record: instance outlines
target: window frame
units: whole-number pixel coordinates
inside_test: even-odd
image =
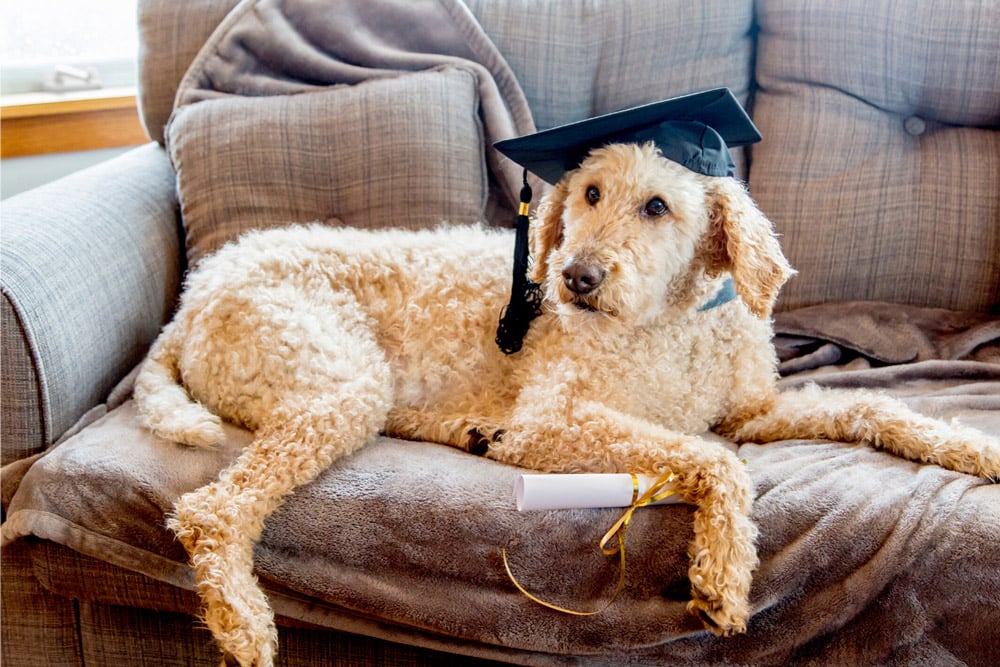
[[[140,145],[150,140],[139,118],[135,87],[120,87],[67,93],[40,93],[5,96],[0,103],[0,159],[54,153]]]

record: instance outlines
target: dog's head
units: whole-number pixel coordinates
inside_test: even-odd
[[[613,144],[593,150],[577,169],[567,173],[546,197],[531,228],[532,265],[529,278],[542,285],[546,299],[560,314],[598,313],[640,326],[656,320],[668,306],[695,306],[701,285],[727,271],[732,275],[737,293],[756,316],[768,318],[780,287],[793,272],[781,252],[769,221],[756,207],[741,184],[732,178],[703,176],[663,157],[652,143],[639,144]]]

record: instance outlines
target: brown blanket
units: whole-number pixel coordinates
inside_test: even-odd
[[[1000,653],[1000,548],[1000,486],[931,466],[920,466],[859,445],[794,441],[740,447],[755,483],[761,564],[752,588],[753,613],[746,636],[716,639],[683,609],[688,596],[686,545],[691,536],[691,507],[674,505],[639,510],[627,536],[628,569],[625,589],[609,610],[588,618],[568,616],[534,605],[513,587],[501,566],[500,548],[507,547],[515,574],[530,591],[565,606],[583,609],[599,607],[614,590],[618,562],[599,553],[596,542],[620,513],[611,509],[516,512],[511,488],[519,470],[438,445],[379,439],[295,493],[270,521],[256,553],[257,568],[279,614],[325,626],[526,664],[755,664],[954,664],[987,665]],[[247,432],[230,427],[228,444],[215,452],[189,449],[151,438],[135,424],[134,407],[128,401],[33,463],[16,488],[3,529],[4,541],[35,535],[188,589],[193,585],[182,550],[163,526],[163,516],[180,493],[211,480],[247,440]],[[1000,365],[981,361],[926,360],[897,366],[815,369],[808,379],[829,385],[877,388],[896,393],[918,409],[1000,434]],[[787,386],[805,380],[789,376]]]
[[[781,371],[786,375],[814,368],[841,363],[858,356],[880,365],[899,364],[929,360],[971,360],[1000,363],[1000,318],[984,313],[970,313],[931,308],[922,308],[877,302],[838,302],[780,313],[775,318],[776,348],[782,362]]]

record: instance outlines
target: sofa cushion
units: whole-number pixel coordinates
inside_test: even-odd
[[[749,90],[753,53],[753,0],[707,0],[695,3],[678,0],[602,0],[585,3],[526,0],[465,0],[466,5],[498,47],[521,83],[540,129],[593,115],[710,87],[728,86],[745,102]],[[162,140],[162,128],[170,114],[178,84],[201,45],[237,0],[203,0],[195,6],[179,5],[173,0],[140,0],[141,113],[153,139]]]
[[[178,86],[184,74],[213,30],[239,0],[201,0],[197,3],[179,3],[174,0],[138,0],[137,23],[140,48],[138,56],[139,104],[139,115],[149,136],[162,145],[165,139],[164,130],[170,116]]]
[[[523,0],[466,0],[467,4],[504,55],[525,91],[539,130],[596,115],[699,90],[728,85],[742,102],[746,100],[751,79],[753,3],[747,0],[709,0],[695,3],[684,0],[601,0],[594,2],[527,2]]]
[[[223,97],[180,107],[168,127],[168,145],[177,175],[189,260],[194,262],[249,229],[335,218],[353,226],[427,228],[446,222],[467,224],[481,219],[486,197],[486,175],[475,75],[456,66],[297,94],[260,97]]]
[[[991,0],[947,5],[860,0],[831,3],[765,0],[757,4],[760,29],[757,74],[760,84],[752,112],[765,140],[754,148],[750,184],[753,195],[781,232],[784,250],[800,275],[785,285],[778,308],[787,309],[836,300],[877,300],[982,312],[1000,304],[1000,97],[996,92],[1000,68],[1000,14]]]
[[[694,3],[681,0],[604,0],[586,3],[465,0],[489,36],[499,48],[520,82],[539,130],[675,96],[722,86],[729,87],[743,104],[749,100],[753,58],[753,3],[747,0],[711,0]],[[746,178],[744,148],[732,150],[739,177]]]

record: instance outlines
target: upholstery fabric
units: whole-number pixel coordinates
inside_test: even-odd
[[[759,3],[760,43],[756,73],[761,87],[755,97],[753,115],[766,140],[753,148],[754,163],[750,178],[751,192],[782,234],[783,250],[800,273],[781,291],[780,310],[839,300],[877,300],[963,310],[986,310],[1000,306],[1000,94],[1000,15],[994,2],[942,2],[896,3],[887,1],[851,0],[838,4],[781,0]]]
[[[5,288],[0,305],[0,366],[0,393],[3,397],[0,419],[0,439],[4,443],[0,465],[4,465],[40,451],[45,448],[45,415],[40,388],[39,376],[32,353],[32,347],[25,328],[26,322],[19,315]]]
[[[142,0],[138,5],[139,51],[138,55],[139,111],[144,127],[151,138],[163,145],[165,140],[165,127],[171,115],[175,96],[179,83],[193,60],[217,26],[239,0],[198,0],[196,12],[190,3],[171,0]]]
[[[519,79],[540,130],[584,118],[703,89],[728,85],[742,102],[747,98],[753,49],[752,31],[753,3],[748,1],[714,0],[694,3],[681,0],[571,0],[558,2],[467,0],[468,5],[502,53]]]
[[[750,0],[689,3],[678,0],[571,0],[554,3],[535,0],[467,0],[466,4],[504,56],[524,90],[539,129],[606,112],[714,86],[729,86],[741,101],[747,100],[753,56],[753,4]],[[163,142],[162,129],[171,113],[178,84],[210,33],[238,0],[202,0],[196,13],[172,0],[148,0],[140,3],[139,23],[141,38],[140,66],[142,113],[147,130],[153,138]],[[650,48],[628,48],[636,40],[650,44]]]
[[[2,361],[5,393],[37,373],[37,405],[4,401],[2,422],[5,462],[53,442],[88,409],[102,402],[112,387],[137,363],[171,312],[180,281],[178,228],[172,171],[162,149],[151,144],[57,182],[4,200],[0,255],[4,295]],[[41,430],[25,433],[24,425],[40,421]],[[19,395],[32,402],[31,391],[23,386]],[[81,199],[81,191],[92,195]]]
[[[218,655],[207,630],[197,624],[190,615],[165,612],[152,613],[144,609],[104,605],[89,603],[80,606],[81,635],[85,665],[147,665],[159,667],[219,667]],[[282,647],[278,660],[280,667],[315,667],[325,665],[344,667],[487,667],[500,664],[458,655],[447,655],[415,647],[389,643],[368,637],[315,629],[285,626],[280,628]]]
[[[706,2],[627,0],[570,1],[541,3],[536,0],[515,0],[499,3],[488,0],[466,0],[472,10],[515,72],[531,108],[539,130],[638,105],[710,88],[727,86],[744,105],[748,101],[753,51],[752,27],[754,3],[746,1],[711,0]],[[746,178],[744,149],[733,150],[738,176]]]
[[[3,547],[3,585],[0,589],[0,615],[4,621],[0,625],[3,644],[4,664],[10,667],[83,667],[84,663],[77,641],[78,629],[72,600],[53,593],[39,585],[33,565],[31,541],[24,540]]]
[[[426,228],[446,222],[468,224],[481,219],[486,199],[486,172],[475,75],[454,66],[299,94],[258,97],[223,97],[180,107],[169,125],[168,146],[177,175],[189,262],[194,262],[251,229],[335,218],[352,226]],[[399,100],[420,100],[401,110]]]

